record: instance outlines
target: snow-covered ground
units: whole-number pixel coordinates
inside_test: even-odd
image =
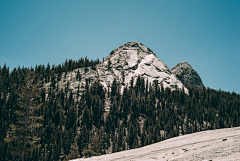
[[[240,161],[240,127],[236,127],[234,128],[230,128],[214,130],[205,131],[177,137],[173,138],[157,143],[151,145],[136,149],[119,152],[90,158],[84,158],[72,160],[73,161],[116,161],[136,161],[140,160],[149,161],[154,161],[158,160],[167,161],[173,160],[178,161],[190,161],[188,160],[196,161],[200,161],[204,160],[208,161],[212,160],[213,161]]]

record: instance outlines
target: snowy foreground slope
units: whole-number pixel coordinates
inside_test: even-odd
[[[213,161],[236,161],[240,160],[240,127],[236,127],[234,128],[230,128],[214,130],[205,131],[177,137],[173,138],[157,143],[147,146],[141,148],[124,151],[95,157],[89,158],[76,159],[71,161],[104,161],[136,161],[140,160],[149,161],[153,161],[160,160],[164,161],[168,160],[183,161],[193,160],[196,161],[200,160]]]

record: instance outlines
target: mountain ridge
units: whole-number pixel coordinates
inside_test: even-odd
[[[146,47],[141,43],[133,42],[129,42],[115,49],[101,62],[93,67],[78,68],[74,70],[67,73],[63,73],[60,80],[56,83],[56,87],[58,85],[60,89],[65,89],[67,86],[68,91],[72,91],[73,95],[78,93],[80,87],[80,96],[85,89],[86,81],[88,79],[90,83],[98,80],[106,89],[110,89],[109,88],[115,78],[119,84],[119,90],[123,91],[124,87],[130,85],[130,82],[133,78],[134,84],[138,76],[142,76],[146,81],[147,79],[149,84],[157,83],[159,86],[163,86],[163,88],[169,88],[172,90],[180,90],[184,89],[185,93],[188,93],[188,90],[183,84],[171,71],[156,55],[152,50]],[[45,85],[46,90],[50,86],[51,82],[50,82]],[[81,80],[76,79],[78,75],[81,75]]]

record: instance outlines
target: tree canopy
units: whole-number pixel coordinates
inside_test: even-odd
[[[109,91],[103,87],[99,81],[85,80],[87,85],[83,94],[65,93],[69,90],[59,90],[54,86],[50,86],[48,91],[43,88],[43,84],[52,81],[58,81],[63,74],[77,68],[84,68],[95,65],[100,62],[81,58],[77,61],[69,60],[63,64],[58,66],[40,65],[34,68],[18,68],[10,72],[7,66],[0,67],[0,160],[67,160],[85,156],[87,157],[135,148],[147,145],[177,136],[210,129],[215,129],[231,127],[235,127],[240,125],[240,95],[233,92],[232,93],[208,88],[198,88],[191,86],[187,86],[189,93],[188,95],[182,90],[171,91],[169,88],[165,89],[161,86],[156,86],[157,82],[152,84],[149,83],[139,76],[136,80],[132,79],[129,86],[115,80],[109,86]],[[81,79],[81,75],[77,75],[77,79]],[[124,73],[122,73],[122,79],[124,79]],[[123,91],[121,92],[121,86],[123,86]],[[52,80],[53,76],[56,80]]]

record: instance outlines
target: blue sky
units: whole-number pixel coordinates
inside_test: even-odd
[[[144,0],[93,0],[65,1],[61,0],[41,1],[36,0],[22,1],[0,0],[0,66],[5,64],[11,68],[22,66],[29,67],[48,63],[57,65],[62,63],[67,59],[77,60],[82,57],[92,59],[107,57],[112,50],[128,42],[134,41],[139,42],[148,47],[170,68],[183,61],[187,61],[199,74],[205,86],[216,89],[221,89],[227,91],[240,93],[240,71],[239,67],[240,59],[240,0],[233,0],[229,1],[223,0],[158,0]]]

